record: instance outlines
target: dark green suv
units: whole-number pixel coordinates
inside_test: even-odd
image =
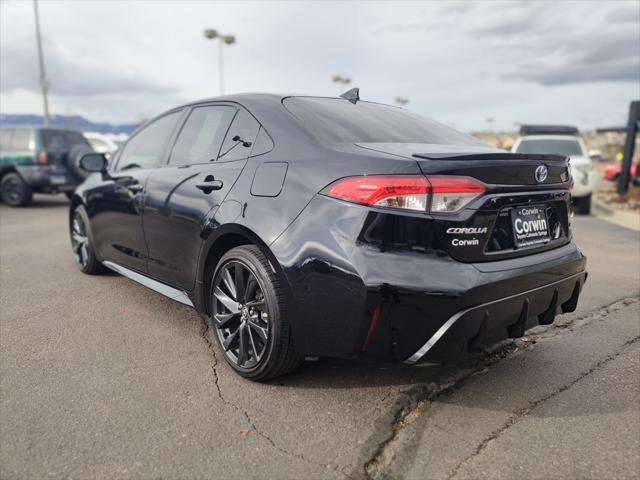
[[[93,151],[90,145],[79,131],[45,128],[29,128],[1,127],[0,132],[0,200],[11,206],[23,206],[30,203],[33,193],[53,193],[64,192],[67,196],[71,196],[76,186],[87,176],[79,167],[79,160],[82,155]]]

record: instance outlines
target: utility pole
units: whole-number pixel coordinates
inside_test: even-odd
[[[33,0],[35,16],[38,53],[41,86],[42,88],[44,108],[44,125],[46,128],[50,124],[48,101],[47,95],[48,93],[49,83],[46,77],[43,55],[38,8],[38,4],[37,0]]]
[[[224,95],[224,84],[223,61],[223,44],[230,45],[234,44],[236,40],[235,35],[224,35],[220,34],[217,30],[211,29],[205,29],[204,34],[205,38],[212,40],[217,39],[220,41],[218,42],[219,48],[219,77],[220,95]]]

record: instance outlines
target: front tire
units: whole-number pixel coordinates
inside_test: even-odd
[[[0,184],[0,196],[3,202],[8,205],[14,207],[25,206],[32,202],[33,191],[30,186],[26,183],[18,173],[14,172],[10,172],[2,177]]]
[[[589,215],[591,211],[591,206],[592,194],[589,194],[583,197],[579,197],[575,199],[575,210],[577,214],[584,215]]]
[[[211,322],[216,340],[228,364],[241,376],[256,381],[265,381],[287,373],[299,366],[304,359],[293,347],[286,301],[280,282],[263,253],[255,245],[247,245],[233,248],[223,256],[218,263],[211,284],[210,296],[211,300]]]
[[[89,219],[85,209],[81,204],[74,209],[71,217],[70,226],[70,232],[72,248],[76,263],[81,272],[90,275],[95,275],[104,272],[105,268],[96,257],[93,243],[89,234]]]

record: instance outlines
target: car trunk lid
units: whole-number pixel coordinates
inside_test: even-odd
[[[458,260],[468,262],[490,261],[527,255],[558,247],[569,242],[570,180],[567,158],[562,156],[519,154],[514,154],[488,147],[479,147],[421,144],[357,144],[361,147],[416,161],[426,177],[469,177],[481,181],[486,187],[487,192],[454,214],[432,214],[430,219],[439,247]]]

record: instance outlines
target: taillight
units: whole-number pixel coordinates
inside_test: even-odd
[[[46,152],[42,151],[40,151],[37,160],[40,165],[44,165],[48,163],[48,156]]]
[[[486,191],[484,185],[472,179],[463,177],[385,176],[362,176],[360,177],[350,177],[339,181],[330,187],[326,194],[332,197],[360,204],[377,207],[393,208],[436,213],[455,213]]]
[[[429,181],[431,184],[431,202],[430,211],[433,213],[448,213],[457,212],[473,200],[484,193],[486,189],[483,185],[478,182],[468,178],[444,177],[430,177]]]
[[[364,205],[407,209],[412,210],[425,211],[427,207],[429,184],[426,177],[400,177],[365,176],[346,178],[331,187],[328,192],[329,196]]]

